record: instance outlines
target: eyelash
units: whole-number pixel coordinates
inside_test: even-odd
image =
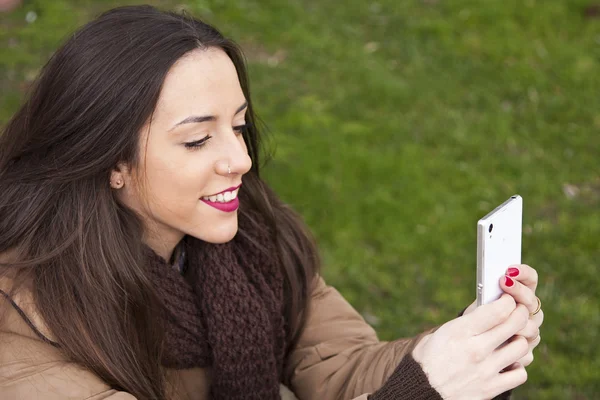
[[[194,150],[198,149],[205,146],[208,141],[208,140],[212,138],[213,137],[209,135],[197,141],[183,143],[185,144],[184,145],[187,149]],[[251,125],[252,124],[249,123],[241,125],[235,126],[234,125],[233,130],[238,134],[242,134],[248,130],[251,126]]]

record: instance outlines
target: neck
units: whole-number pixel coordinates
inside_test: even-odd
[[[142,240],[158,255],[168,262],[172,258],[174,250],[178,244],[183,238],[184,234],[172,235],[164,235],[146,234]]]

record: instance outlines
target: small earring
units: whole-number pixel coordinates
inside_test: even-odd
[[[231,169],[229,165],[228,166],[228,175],[232,174],[231,173]]]

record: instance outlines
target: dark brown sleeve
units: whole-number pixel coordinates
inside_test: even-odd
[[[411,354],[407,354],[384,385],[374,393],[368,396],[368,400],[443,400],[437,391],[431,387],[427,377],[419,364],[413,358]]]

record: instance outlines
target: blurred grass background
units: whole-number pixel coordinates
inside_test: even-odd
[[[534,364],[529,367],[529,383],[515,391],[515,399],[600,399],[600,311],[598,267],[600,252],[600,12],[585,0],[488,0],[382,0],[378,1],[256,0],[161,0],[148,3],[167,9],[184,9],[210,22],[242,45],[249,60],[254,100],[259,113],[269,127],[277,153],[265,171],[267,179],[279,194],[301,212],[319,240],[324,261],[324,275],[375,327],[383,340],[411,335],[452,318],[474,299],[476,234],[476,220],[516,192],[525,198],[523,259],[540,273],[539,295],[543,302],[546,319]],[[19,105],[28,85],[63,38],[101,11],[135,1],[27,0],[16,11],[0,15],[0,125],[6,122]]]

